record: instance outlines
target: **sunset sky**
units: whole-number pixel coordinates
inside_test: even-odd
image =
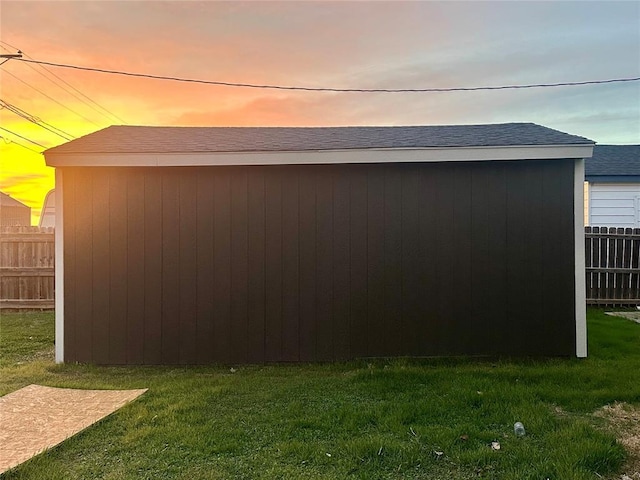
[[[362,88],[444,88],[568,82],[640,77],[640,2],[333,2],[57,1],[41,2],[0,0],[0,54],[15,53],[16,48],[35,60],[105,69],[216,81],[311,87]],[[444,93],[339,93],[288,91],[200,85],[40,66],[12,60],[0,66],[0,99],[76,138],[113,124],[150,125],[269,126],[409,125],[533,122],[608,144],[640,144],[640,82],[534,89]],[[16,141],[39,152],[44,149],[6,131],[13,132],[49,148],[66,140],[2,107],[0,114],[0,191],[33,207],[32,222],[37,223],[45,193],[53,187],[53,170],[45,166],[43,156],[16,145]]]

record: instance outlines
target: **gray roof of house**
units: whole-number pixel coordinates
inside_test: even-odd
[[[112,126],[45,151],[45,155],[51,153],[59,154],[94,153],[173,153],[228,152],[307,151],[327,150],[405,148],[503,146],[528,146],[594,144],[591,140],[531,123],[508,123],[503,124],[439,126],[334,127],[166,127],[144,126]]]
[[[592,158],[586,159],[585,170],[585,176],[640,176],[640,145],[595,145]]]

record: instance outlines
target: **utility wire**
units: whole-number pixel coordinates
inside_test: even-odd
[[[102,126],[63,104],[42,91],[26,82],[15,75],[3,69],[3,73],[11,76],[17,80],[33,89],[50,100],[83,119],[99,128],[103,127]]]
[[[19,134],[2,127],[0,127],[0,130],[2,130],[13,135],[28,141],[29,142],[36,145],[46,149],[46,148],[48,148],[41,144],[23,136]]]
[[[107,118],[110,116],[122,124],[127,124],[127,122],[120,117],[103,106],[85,94],[56,74],[52,70],[42,65],[41,66],[43,69],[76,92],[82,97],[89,101],[84,101],[85,104],[97,112],[101,114]],[[98,109],[92,106],[91,103],[100,108]],[[77,98],[82,101],[82,99],[76,95],[73,95]],[[103,110],[106,114],[100,111],[99,109]],[[68,92],[72,94],[72,92]]]
[[[113,119],[103,112],[99,110],[88,102],[62,85],[61,85],[41,71],[37,69],[31,64],[27,64],[27,66],[46,79],[55,85],[71,95],[98,113],[106,118],[110,121],[113,121]],[[47,68],[43,66],[39,66],[43,69]],[[118,121],[122,121],[119,118]]]
[[[108,118],[107,114],[112,117],[110,120],[115,119],[123,124],[127,124],[127,122],[88,96],[68,82],[56,74],[50,69],[43,65],[39,65],[41,69],[45,71],[50,75],[56,78],[58,81],[63,83],[75,92],[70,91],[70,90],[43,73],[31,64],[27,64],[27,66],[38,73],[57,86],[73,96],[77,99],[84,103],[98,113]],[[16,50],[19,50],[17,48],[7,42],[0,40],[0,48],[1,47],[6,50],[1,44],[3,44]],[[23,51],[22,50],[22,55],[30,59],[34,59]],[[96,107],[100,109],[99,111]]]
[[[144,78],[223,86],[263,89],[292,90],[318,92],[363,93],[414,93],[437,92],[483,91],[492,90],[521,89],[589,85],[640,81],[640,77],[621,78],[575,82],[565,82],[542,84],[509,85],[493,86],[438,88],[387,89],[361,89],[343,88],[309,87],[274,85],[213,81],[147,74],[111,70],[57,63],[21,58],[16,58],[17,61],[64,68]]]
[[[6,101],[0,99],[0,108],[6,108],[22,118],[26,120],[36,124],[48,130],[66,140],[70,140],[76,138],[72,135],[59,128],[56,127],[46,122],[40,118],[30,114],[14,105],[13,105]]]
[[[41,154],[41,152],[36,151],[36,150],[22,144],[14,140],[4,137],[0,135],[0,138],[4,139],[6,142],[11,143],[12,143],[26,149],[38,154]]]
[[[23,110],[1,99],[0,100],[0,108],[6,108],[10,111],[24,119],[37,125],[49,131],[66,140],[71,140],[75,138],[74,136],[58,128],[51,125],[39,118],[34,116]]]

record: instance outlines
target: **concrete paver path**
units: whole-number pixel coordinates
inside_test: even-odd
[[[0,398],[0,473],[16,466],[41,452],[58,444],[120,408],[144,393],[147,389],[133,390],[84,390],[48,387],[36,385],[30,385]]]

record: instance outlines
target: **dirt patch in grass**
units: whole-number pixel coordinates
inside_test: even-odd
[[[623,474],[619,478],[623,480],[640,480],[640,407],[631,406],[629,404],[616,402],[612,405],[607,405],[596,411],[595,416],[602,418],[606,420],[609,428],[614,432],[618,440],[625,448],[629,455],[628,459],[623,469]]]

